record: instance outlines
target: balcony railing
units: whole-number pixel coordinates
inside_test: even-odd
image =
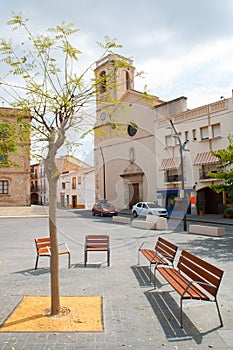
[[[181,181],[181,174],[177,174],[173,175],[165,175],[164,180],[164,182],[170,182],[168,183],[175,182]]]
[[[201,172],[199,176],[199,179],[201,180],[212,179],[216,179],[214,178],[210,176],[209,177],[209,172]],[[213,173],[217,173],[217,171],[210,171]],[[219,171],[220,173],[220,170]]]

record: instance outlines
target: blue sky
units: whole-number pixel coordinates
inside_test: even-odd
[[[77,36],[77,47],[83,52],[80,64],[86,64],[96,61],[102,53],[96,42],[102,41],[105,35],[115,38],[123,47],[119,53],[128,57],[132,57],[137,70],[145,72],[143,79],[136,80],[135,90],[143,91],[146,84],[148,91],[166,101],[185,95],[188,99],[188,107],[193,108],[219,100],[221,96],[230,97],[233,86],[233,0],[227,0],[130,0],[126,1],[98,0],[69,0],[65,1],[49,0],[16,0],[2,0],[0,16],[0,36],[6,38],[12,35],[9,28],[5,24],[10,17],[12,11],[17,12],[22,11],[25,17],[29,18],[34,31],[40,32],[63,21],[68,22],[73,22],[80,30]]]

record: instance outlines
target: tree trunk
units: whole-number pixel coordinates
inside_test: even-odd
[[[60,299],[59,276],[59,262],[58,247],[57,230],[56,217],[57,195],[57,177],[55,176],[49,179],[49,228],[51,243],[51,257],[50,262],[51,284],[51,315],[55,315],[59,314],[60,310]]]

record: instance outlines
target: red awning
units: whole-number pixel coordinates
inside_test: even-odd
[[[195,166],[199,165],[214,164],[219,164],[221,163],[219,159],[220,158],[218,158],[210,153],[211,152],[206,152],[202,153],[198,153],[196,157],[193,165]]]
[[[180,165],[180,158],[169,158],[167,159],[163,159],[160,167],[160,170],[164,170],[175,169],[179,167]]]

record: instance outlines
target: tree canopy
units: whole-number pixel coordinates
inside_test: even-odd
[[[23,17],[22,13],[17,14],[13,13],[8,25],[12,27],[13,31],[19,30],[19,34],[14,36],[14,40],[10,39],[0,39],[0,46],[1,62],[6,64],[9,68],[5,75],[0,78],[0,87],[2,91],[1,99],[14,108],[19,109],[32,117],[31,125],[34,132],[32,136],[39,147],[45,147],[44,158],[45,171],[49,185],[49,230],[51,241],[51,257],[50,261],[51,281],[51,314],[56,316],[60,311],[58,244],[56,218],[57,188],[57,182],[59,175],[55,160],[58,150],[66,143],[68,130],[75,128],[82,132],[83,128],[93,124],[93,115],[83,113],[84,109],[95,103],[95,95],[97,86],[102,83],[107,77],[91,77],[88,75],[97,59],[78,74],[78,65],[81,52],[74,44],[77,40],[76,36],[78,29],[71,23],[63,23],[53,28],[49,28],[45,33],[33,33],[29,25],[29,21]],[[99,59],[116,49],[122,47],[113,40],[106,36],[104,44],[100,44],[103,54]],[[127,66],[127,60],[116,60],[115,69],[122,68],[122,64]],[[8,149],[14,151],[14,145],[7,145]],[[44,154],[41,150],[37,154]],[[2,138],[6,144],[7,139]]]
[[[221,182],[215,185],[210,185],[210,188],[214,190],[214,191],[218,193],[225,192],[231,197],[233,196],[233,166],[232,168],[233,162],[233,135],[229,133],[228,137],[228,141],[229,143],[226,149],[220,149],[217,151],[212,151],[210,152],[220,160],[221,164],[217,165],[218,170],[216,173],[210,172],[209,173],[210,176],[220,181]]]

